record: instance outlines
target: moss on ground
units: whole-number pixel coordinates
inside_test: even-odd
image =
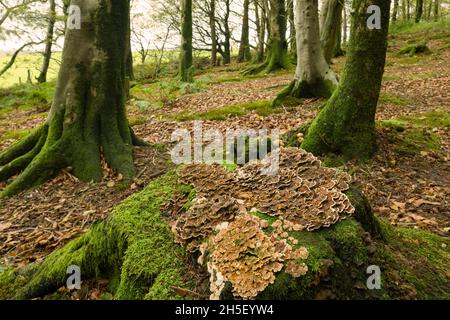
[[[411,101],[405,98],[392,95],[385,93],[381,93],[378,101],[380,103],[388,103],[396,105],[403,106],[410,104],[411,104]]]
[[[283,110],[271,108],[271,101],[261,100],[263,101],[245,102],[231,105],[227,105],[219,108],[209,110],[204,112],[194,113],[180,113],[174,116],[175,120],[179,121],[202,120],[224,120],[229,117],[233,117],[242,116],[250,112],[255,111],[258,115],[263,116],[267,116],[274,113],[280,112]]]
[[[387,120],[378,121],[378,126],[385,128],[389,128],[395,131],[394,133],[389,136],[389,140],[395,144],[396,151],[403,154],[413,155],[421,151],[440,151],[440,139],[438,135],[431,131],[432,128],[445,128],[450,129],[450,113],[443,111],[431,111],[414,115],[402,116]]]

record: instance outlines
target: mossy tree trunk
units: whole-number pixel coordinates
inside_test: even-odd
[[[193,68],[192,45],[192,0],[181,0],[181,39],[180,62],[180,80],[183,82],[193,82]]]
[[[270,29],[266,60],[261,64],[250,68],[244,71],[244,74],[255,74],[264,71],[268,73],[281,69],[288,69],[290,66],[288,55],[288,46],[286,38],[287,20],[285,4],[285,0],[269,0],[270,5],[269,16],[269,23]]]
[[[46,122],[27,137],[0,153],[0,180],[4,181],[16,174],[21,173],[3,192],[1,196],[10,196],[27,188],[35,186],[45,181],[63,168],[70,166],[74,175],[84,181],[99,181],[102,177],[101,154],[112,169],[117,170],[127,182],[132,179],[135,173],[132,155],[132,143],[137,141],[127,122],[125,107],[126,85],[127,36],[129,25],[129,1],[102,0],[94,1],[72,0],[71,4],[80,6],[82,18],[81,29],[68,29],[66,34],[62,62],[52,106]]]
[[[241,34],[240,44],[237,61],[240,62],[250,61],[251,59],[251,54],[249,42],[249,4],[250,0],[244,0],[243,7],[243,14]]]
[[[325,60],[320,43],[318,13],[318,0],[296,0],[295,7],[295,15],[297,46],[297,63],[295,76],[291,84],[280,92],[273,103],[274,106],[282,104],[284,99],[288,97],[302,98],[311,97],[329,97],[337,84],[337,80],[335,75]]]
[[[53,37],[54,31],[54,27],[56,20],[56,7],[55,0],[49,0],[49,12],[47,29],[46,42],[43,58],[43,62],[40,74],[37,79],[38,83],[43,83],[47,81],[47,74],[49,66],[52,53]]]
[[[342,0],[327,0],[328,8],[326,16],[320,31],[320,39],[323,51],[324,56],[327,63],[330,63],[332,59],[335,55],[336,44],[340,41],[339,37],[341,25],[342,7]]]
[[[347,58],[340,84],[319,114],[314,120],[309,128],[302,145],[303,148],[315,154],[336,153],[341,154],[348,158],[366,158],[372,155],[375,148],[375,114],[381,86],[381,82],[385,64],[390,11],[390,1],[378,0],[353,0],[353,12],[350,40],[348,45]],[[367,10],[369,5],[378,5],[381,10],[381,29],[368,29],[367,24],[368,15]]]
[[[416,0],[415,17],[415,21],[416,23],[420,22],[420,21],[422,17],[423,11],[423,0]]]

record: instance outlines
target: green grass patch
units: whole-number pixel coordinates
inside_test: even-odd
[[[404,22],[395,23],[390,25],[389,32],[392,35],[410,34],[415,33],[427,31],[445,31],[450,29],[450,19],[447,17],[443,17],[437,21],[422,21],[419,23],[415,23],[413,20]]]

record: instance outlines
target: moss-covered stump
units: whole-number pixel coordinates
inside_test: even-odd
[[[141,192],[129,198],[117,207],[106,222],[97,224],[88,232],[56,251],[43,261],[21,269],[7,270],[0,274],[0,299],[27,299],[51,294],[66,284],[68,265],[80,266],[83,281],[94,278],[109,279],[111,294],[116,299],[174,299],[207,297],[209,293],[192,280],[198,278],[194,271],[204,275],[205,269],[194,268],[192,263],[200,257],[204,263],[216,262],[216,266],[224,267],[229,261],[221,259],[221,246],[227,248],[226,254],[233,252],[233,247],[260,239],[259,244],[253,247],[249,246],[240,252],[239,261],[252,261],[264,270],[264,276],[274,276],[253,299],[394,299],[403,298],[450,299],[450,276],[447,269],[450,262],[449,242],[428,232],[413,229],[395,228],[385,222],[374,217],[366,199],[351,186],[345,193],[355,209],[354,214],[327,227],[284,231],[285,245],[274,237],[281,225],[286,223],[282,217],[254,211],[243,210],[242,203],[225,202],[219,205],[223,199],[210,194],[215,205],[209,205],[209,200],[194,201],[212,185],[185,185],[188,176],[172,171],[152,182]],[[373,265],[379,266],[381,273],[381,288],[370,290],[366,287],[368,277],[367,268]],[[229,275],[227,279],[213,279],[224,287],[220,290],[220,298],[240,298],[228,279],[232,279],[236,275],[223,273]],[[249,237],[247,232],[233,233],[239,223],[251,229],[259,223],[262,227]],[[208,220],[219,223],[219,228],[208,228],[212,225],[202,224],[202,208],[209,208]],[[212,241],[214,246],[206,251],[204,245]],[[220,237],[201,237],[210,232],[214,233]],[[196,219],[190,220],[185,216],[189,212]],[[242,286],[239,292],[251,295]],[[291,253],[289,258],[276,252]],[[175,243],[190,243],[189,247]],[[266,239],[273,239],[273,245]],[[176,233],[179,229],[186,233]],[[226,221],[232,221],[227,227]],[[214,166],[219,173],[224,173]],[[261,276],[254,281],[265,278]]]
[[[410,56],[412,56],[418,54],[430,54],[431,52],[426,43],[421,43],[417,44],[412,44],[405,47],[399,50],[398,54],[400,55],[404,55],[406,54]]]

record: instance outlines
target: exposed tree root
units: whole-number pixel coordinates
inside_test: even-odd
[[[0,197],[8,197],[40,184],[57,174],[59,170],[65,167],[71,167],[75,175],[85,181],[99,181],[102,177],[100,162],[100,154],[102,150],[108,164],[124,176],[124,181],[128,183],[134,176],[134,166],[132,156],[132,146],[149,146],[146,142],[136,136],[131,128],[129,128],[129,138],[132,143],[126,143],[120,136],[108,135],[100,135],[101,145],[89,145],[89,141],[78,141],[76,136],[63,134],[59,136],[55,131],[55,126],[60,127],[60,123],[54,124],[59,120],[55,119],[49,131],[49,125],[45,124],[35,130],[26,137],[5,150],[0,155],[0,181],[6,181],[19,173],[18,177],[5,188]]]
[[[335,89],[335,85],[332,81],[323,79],[318,79],[312,83],[309,83],[305,81],[299,81],[294,79],[290,84],[278,93],[276,97],[272,102],[272,106],[275,107],[289,103],[293,99],[309,98],[318,97],[329,98]]]

